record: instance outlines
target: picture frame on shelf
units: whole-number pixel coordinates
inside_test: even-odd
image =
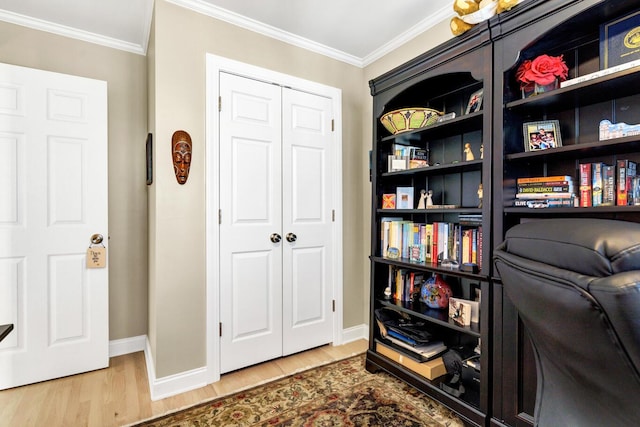
[[[482,105],[483,97],[483,89],[481,89],[473,93],[472,93],[469,99],[466,110],[466,114],[474,113],[480,110]]]
[[[639,59],[640,59],[640,42],[637,41],[637,31],[640,26],[640,10],[605,23],[600,26],[600,68],[601,70]]]
[[[547,121],[527,122],[523,124],[523,128],[524,148],[526,152],[544,150],[552,148],[557,148],[562,146],[562,143],[559,120],[545,120]]]
[[[397,187],[396,192],[396,209],[414,209],[414,203],[413,199],[414,195],[414,187]]]

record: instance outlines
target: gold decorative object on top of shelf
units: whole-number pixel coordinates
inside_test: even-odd
[[[397,134],[408,131],[419,129],[436,123],[438,119],[443,113],[431,108],[416,107],[399,109],[389,112],[382,116],[380,120],[386,129],[393,134]]]

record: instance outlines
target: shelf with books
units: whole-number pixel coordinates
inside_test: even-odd
[[[457,222],[434,221],[430,222],[417,222],[410,220],[390,218],[382,218],[380,224],[380,246],[376,255],[388,259],[396,259],[447,269],[451,272],[463,269],[465,265],[474,265],[482,272],[484,250],[483,246],[484,238],[481,214],[467,214],[459,214]]]

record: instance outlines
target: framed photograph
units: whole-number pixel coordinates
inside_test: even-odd
[[[640,10],[601,25],[600,30],[600,68],[604,69],[632,61],[640,59],[640,40],[638,37],[638,29],[640,26]]]
[[[474,113],[475,112],[479,111],[482,105],[483,95],[483,89],[480,89],[472,94],[469,99],[468,104],[466,110],[466,114]]]
[[[414,209],[415,207],[413,204],[414,191],[414,187],[397,187],[396,192],[396,209]]]
[[[547,120],[549,121],[529,122],[523,124],[523,129],[524,145],[525,151],[535,151],[561,147],[562,145],[559,122],[558,120]]]

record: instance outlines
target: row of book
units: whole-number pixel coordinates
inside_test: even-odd
[[[388,172],[393,172],[430,166],[428,163],[429,159],[429,150],[418,147],[410,146],[405,146],[394,144],[393,153],[388,156]]]
[[[470,263],[482,265],[482,216],[478,214],[459,214],[458,223],[444,222],[420,223],[394,218],[381,218],[381,256],[391,258],[399,258],[406,259],[412,262],[425,263],[433,265],[453,265],[453,263]]]
[[[388,287],[391,293],[391,297],[397,301],[410,302],[417,300],[419,297],[421,286],[425,279],[425,277],[423,273],[393,266],[389,266],[389,274]]]
[[[579,206],[583,207],[640,205],[640,176],[636,176],[637,166],[636,162],[626,159],[620,159],[613,165],[608,165],[601,162],[591,163],[582,163],[579,165],[580,181],[580,201]]]

